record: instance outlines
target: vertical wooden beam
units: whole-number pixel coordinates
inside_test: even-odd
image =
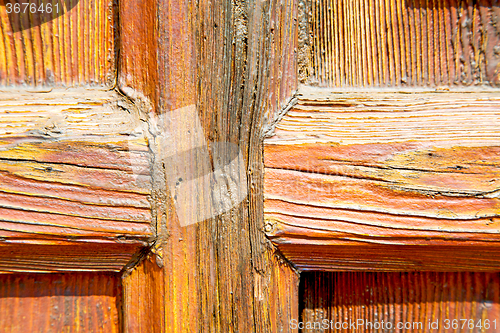
[[[134,12],[135,2],[121,7],[121,36],[122,42],[119,79],[119,88],[143,107],[144,119],[148,118],[153,135],[151,142],[156,155],[154,170],[155,184],[154,194],[157,240],[153,250],[155,259],[146,259],[124,279],[125,309],[125,331],[132,332],[135,327],[145,327],[154,332],[287,332],[289,319],[298,317],[298,275],[277,253],[263,233],[262,148],[263,129],[296,90],[296,55],[297,31],[293,22],[297,12],[295,0],[285,4],[247,1],[202,1],[196,5],[187,1],[160,0],[156,3],[141,0],[141,7],[156,5],[157,11],[143,12],[154,17],[143,17]],[[231,210],[217,217],[183,227],[177,217],[177,208],[166,184],[167,171],[161,161],[162,135],[170,130],[165,121],[171,114],[186,106],[195,106],[207,142],[227,142],[238,146],[244,158],[248,179],[248,197]],[[147,314],[137,319],[142,323],[134,323],[126,317],[135,316],[133,307],[126,305],[146,291],[139,281],[154,279],[148,300],[139,309]],[[131,69],[140,55],[144,55],[139,69]],[[141,43],[141,38],[149,42],[153,33],[157,43]],[[160,318],[155,311],[162,313],[164,322],[156,323]],[[156,53],[144,48],[156,47]],[[131,30],[127,25],[138,27]],[[194,159],[192,165],[200,162]],[[138,20],[149,23],[139,24]]]
[[[269,2],[238,1],[230,3],[224,1],[208,2],[201,2],[198,12],[197,59],[199,83],[198,94],[198,109],[209,141],[232,142],[239,146],[247,162],[248,198],[228,213],[198,224],[198,245],[206,251],[201,253],[201,258],[211,258],[204,261],[200,270],[203,286],[209,287],[217,285],[217,309],[206,299],[201,322],[209,324],[212,332],[275,332],[288,331],[288,322],[298,307],[298,276],[285,262],[279,264],[279,258],[263,234],[262,153],[262,130],[280,109],[294,92],[296,85],[296,58],[297,32],[294,23],[297,4],[291,1],[285,3]]]
[[[158,237],[157,246],[162,256],[162,268],[166,271],[164,297],[166,309],[165,326],[166,332],[201,332],[215,326],[213,322],[204,320],[208,317],[213,320],[212,312],[202,310],[203,303],[207,303],[214,308],[217,306],[217,286],[206,281],[211,278],[210,273],[203,271],[204,265],[214,268],[213,255],[209,251],[213,246],[208,239],[201,239],[203,246],[198,244],[197,225],[181,226],[170,190],[166,185],[169,165],[161,164],[155,172],[158,177],[162,177],[162,188],[158,188],[156,197],[158,225]],[[158,3],[158,61],[159,127],[159,133],[175,133],[178,129],[167,126],[168,119],[181,108],[196,105],[196,67],[194,27],[196,16],[196,8],[194,3],[188,1],[162,0]],[[192,143],[191,135],[181,138],[175,137],[166,142],[164,135],[157,138],[158,154],[166,153],[162,148],[163,143],[177,147]],[[196,127],[192,124],[186,127]],[[197,192],[191,194],[197,197]],[[196,166],[197,160],[192,161]],[[183,207],[188,210],[193,208]]]
[[[158,80],[157,63],[157,5],[155,0],[127,0],[119,2],[119,37],[120,56],[118,60],[118,88],[131,98],[144,109],[154,108],[157,103],[157,84]]]
[[[150,254],[128,274],[125,274],[122,279],[124,293],[122,309],[123,313],[123,322],[122,326],[124,332],[165,332],[165,309],[166,307],[164,293],[165,288],[164,281],[165,272],[159,264],[158,266],[156,255]]]

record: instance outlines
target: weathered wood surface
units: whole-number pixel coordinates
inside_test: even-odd
[[[333,322],[333,326],[346,323],[343,329],[305,329],[301,332],[420,332],[497,332],[499,328],[500,306],[500,279],[498,273],[431,273],[427,272],[409,273],[316,273],[303,274],[303,291],[302,296],[304,301],[300,320],[311,325],[327,320]],[[357,323],[360,319],[365,324],[352,329],[348,322]],[[475,321],[472,329],[468,326],[470,318]],[[453,320],[457,320],[458,327],[453,328]],[[407,326],[400,329],[396,328],[399,323]],[[484,323],[489,323],[489,329],[485,329]],[[392,324],[392,329],[388,328],[388,323]],[[482,328],[477,324],[481,320]],[[459,319],[467,319],[466,326],[464,321]],[[373,323],[373,328],[367,323]]]
[[[8,14],[6,6],[7,0],[3,0],[0,7],[0,85],[5,86],[23,85],[34,86],[91,86],[110,87],[114,85],[116,77],[116,45],[115,40],[117,36],[116,28],[117,14],[112,0],[80,0],[75,5],[76,0],[70,0],[74,8],[53,20],[38,26],[23,30],[19,29],[29,26],[28,16],[13,13]],[[43,15],[52,15],[38,12],[29,16],[30,22],[37,22],[41,20]]]
[[[451,245],[364,245],[344,243],[339,245],[328,244],[328,236],[324,243],[316,239],[301,241],[306,236],[298,235],[299,240],[291,239],[278,245],[281,252],[299,271],[363,271],[383,272],[416,271],[453,272],[461,271],[478,272],[492,272],[500,270],[499,260],[500,252],[497,246]]]
[[[500,200],[499,196],[500,180],[500,94],[491,92],[461,93],[353,93],[345,94],[306,89],[299,101],[276,127],[275,136],[265,140],[265,213],[267,234],[283,253],[300,269],[443,269],[499,269],[500,263],[497,250],[482,259],[474,249],[492,250],[499,247]],[[448,257],[453,251],[449,246],[456,246],[456,262]],[[467,255],[476,260],[466,264]],[[374,252],[363,253],[373,245]],[[403,245],[411,246],[405,251]]]
[[[120,325],[120,302],[121,294],[120,279],[118,274],[102,273],[68,273],[66,274],[26,274],[0,275],[0,331],[6,333],[43,332],[92,332],[113,333],[121,332]]]
[[[165,315],[167,312],[168,306],[165,295],[166,285],[165,274],[169,274],[162,267],[161,258],[153,254],[149,254],[143,261],[129,272],[122,276],[123,290],[122,308],[123,314],[123,332],[170,332],[165,329],[166,320]]]
[[[153,211],[158,237],[153,248],[153,257],[144,261],[125,278],[125,329],[130,332],[155,322],[151,331],[182,332],[288,332],[288,321],[298,314],[298,274],[286,263],[281,260],[263,232],[262,171],[262,131],[266,122],[271,122],[296,89],[296,26],[287,24],[297,16],[296,1],[274,2],[223,1],[194,3],[186,1],[160,1],[156,7],[121,6],[120,22],[127,47],[121,50],[119,78],[119,88],[130,97],[151,120],[168,118],[168,113],[189,105],[195,105],[208,142],[228,142],[238,145],[244,156],[248,178],[248,198],[224,215],[182,228],[177,218],[175,205],[165,181],[166,171],[161,162],[161,141],[170,129],[159,122],[152,146],[156,159],[154,166]],[[134,293],[142,288],[139,281],[152,284],[154,292],[140,305],[150,316],[135,316]],[[171,144],[189,145],[190,137]],[[144,47],[154,48],[156,42],[157,52],[143,52]],[[162,313],[162,322],[158,323],[158,313]],[[154,40],[146,38],[142,36],[155,36]],[[192,166],[199,162],[193,158]],[[135,59],[141,59],[138,67]]]
[[[332,87],[402,86],[447,86],[492,85],[497,86],[500,82],[499,57],[500,28],[497,23],[500,17],[500,10],[495,1],[489,0],[474,1],[470,0],[394,0],[382,1],[364,0],[360,1],[328,0],[303,1],[302,25],[307,34],[301,41],[301,52],[303,56],[301,68],[301,81]]]
[[[126,1],[119,1],[119,13],[120,51],[118,59],[119,67],[117,80],[118,88],[139,104],[145,112],[159,112],[156,109],[158,102],[158,74],[158,56],[157,3],[151,0],[128,0]],[[172,70],[177,69],[174,66]]]
[[[153,235],[151,225],[151,209],[148,197],[151,191],[150,166],[150,152],[135,108],[117,93],[83,89],[71,89],[34,93],[29,90],[13,90],[0,93],[0,251],[0,272],[21,271],[107,270],[119,271],[142,248],[147,245]],[[37,257],[32,256],[36,248]]]

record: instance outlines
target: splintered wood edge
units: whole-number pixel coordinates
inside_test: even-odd
[[[300,270],[374,270],[378,271],[411,270],[471,270],[492,271],[500,269],[500,93],[486,92],[458,92],[454,93],[424,92],[407,94],[391,92],[345,93],[311,88],[308,94],[299,95],[297,103],[277,125],[274,135],[264,141],[265,178],[264,183],[266,234],[285,256]]]
[[[41,92],[14,90],[0,92],[0,273],[16,272],[97,271],[118,271],[135,259],[142,250],[150,245],[154,235],[151,220],[150,194],[151,190],[151,159],[145,128],[132,104],[115,92],[79,88]]]

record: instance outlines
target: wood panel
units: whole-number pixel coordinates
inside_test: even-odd
[[[313,0],[304,2],[303,10],[304,22],[302,29],[309,35],[301,39],[303,53],[310,55],[302,58],[301,75],[303,82],[333,87],[357,87],[462,86],[491,85],[496,86],[500,83],[499,68],[499,28],[497,24],[500,13],[495,1],[487,0],[476,1],[470,0],[392,0],[388,1],[354,0]]]
[[[303,306],[300,320],[304,326],[303,332],[463,332],[496,332],[499,328],[500,302],[499,277],[498,273],[431,273],[427,272],[413,273],[316,273],[303,274]],[[299,319],[290,326],[298,325]],[[485,324],[489,324],[489,329],[485,328]]]
[[[134,107],[116,93],[81,89],[35,93],[18,90],[0,93],[0,252],[2,256],[0,271],[15,271],[102,270],[121,270],[143,246],[147,246],[152,236],[150,203],[148,197],[151,191],[150,164],[150,154],[143,128]],[[39,255],[35,258],[31,255],[35,248]]]
[[[327,240],[323,243],[311,237],[312,241],[289,238],[278,245],[279,250],[300,272],[313,271],[364,271],[383,272],[416,271],[455,272],[459,271],[470,272],[495,272],[500,270],[499,260],[500,252],[497,246],[475,246],[475,244],[453,245],[364,245],[346,242],[340,245],[330,245]]]
[[[363,251],[374,245],[378,250],[393,245],[404,251],[416,251],[424,257],[405,260],[389,264],[384,252],[379,252],[378,260],[392,270],[399,265],[401,269],[453,269],[453,262],[435,268],[428,264],[441,263],[452,250],[439,251],[439,246],[456,246],[457,257],[476,256],[462,246],[497,248],[499,243],[498,232],[500,202],[498,197],[500,124],[500,96],[496,93],[431,93],[409,94],[398,93],[346,94],[330,94],[323,91],[310,90],[298,97],[299,101],[276,127],[275,135],[265,141],[265,198],[266,232],[291,261],[301,269],[324,267],[330,262],[332,269],[350,266],[348,254],[340,247],[352,246],[351,258],[363,267]],[[469,268],[498,269],[498,258],[496,249],[487,261],[471,262]],[[375,262],[372,253],[364,268],[385,269]],[[434,259],[430,259],[428,246],[437,246]],[[335,261],[331,254],[342,252],[342,259]],[[456,260],[457,269],[466,269],[462,261]],[[407,250],[402,245],[412,245]],[[313,257],[310,248],[315,248]]]
[[[105,333],[120,332],[120,325],[119,318],[121,291],[119,276],[115,274],[101,273],[73,273],[71,274],[48,274],[0,275],[0,330],[5,333],[38,332],[101,332]]]
[[[2,0],[0,8],[0,86],[20,85],[37,86],[90,86],[111,88],[115,84],[116,68],[115,52],[117,34],[116,30],[117,22],[117,11],[112,0],[72,0],[62,1],[58,4],[64,8],[64,14],[47,22],[51,17],[55,16],[55,10],[52,14],[37,12],[29,15],[23,14],[8,13],[5,5],[10,0]],[[32,1],[29,3],[45,3],[49,1]]]
[[[154,290],[159,290],[145,306],[165,314],[161,319],[150,311],[151,317],[137,317],[133,311],[134,305],[126,308],[125,317],[131,318],[125,330],[132,331],[134,327],[145,327],[155,322],[150,331],[187,332],[286,332],[288,319],[296,315],[298,307],[298,275],[276,252],[263,233],[262,168],[262,128],[276,117],[280,108],[287,103],[296,88],[295,52],[297,36],[296,26],[284,24],[294,19],[297,14],[296,3],[224,1],[192,3],[187,1],[159,1],[156,11],[144,10],[144,14],[156,16],[147,18],[136,15],[124,14],[130,19],[144,21],[133,23],[122,19],[121,24],[136,26],[138,29],[126,29],[129,48],[124,50],[121,61],[130,65],[120,67],[119,88],[133,100],[152,126],[154,138],[151,145],[156,157],[153,176],[153,217],[156,221],[157,239],[152,252],[158,259],[143,262],[125,280],[125,293],[130,295],[128,303],[134,299],[133,292],[141,288],[137,281],[154,281]],[[190,144],[190,138],[185,137],[178,142],[165,141],[171,128],[163,120],[169,118],[169,113],[187,106],[195,106],[207,142],[228,142],[239,146],[246,162],[245,169],[250,177],[248,181],[248,198],[223,215],[183,227],[177,218],[175,202],[166,186],[167,171],[161,161],[164,144],[182,147]],[[158,52],[142,53],[142,36],[148,35],[143,31],[156,32]],[[141,66],[137,69],[133,60],[143,55],[158,66]],[[195,168],[203,163],[193,158],[191,165]],[[153,88],[150,81],[157,77]]]

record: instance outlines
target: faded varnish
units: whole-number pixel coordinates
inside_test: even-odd
[[[364,325],[356,326],[356,331],[349,326],[345,329],[303,329],[303,333],[350,332],[441,332],[445,333],[458,332],[498,332],[500,313],[500,279],[498,273],[435,273],[423,272],[401,273],[317,273],[303,274],[301,297],[303,301],[300,320],[312,323],[324,320],[332,321],[334,326],[339,323],[363,321]],[[396,327],[400,323],[407,326],[399,329]],[[489,330],[484,328],[484,323],[489,323]],[[453,327],[453,320],[456,320],[457,326]],[[387,323],[391,323],[393,328],[389,329]],[[381,329],[382,321],[385,329]],[[374,324],[373,329],[368,323]],[[473,318],[474,324],[469,322]],[[439,326],[434,325],[437,320]],[[482,328],[478,326],[480,320]]]
[[[44,24],[27,29],[19,30],[29,26],[29,22],[25,20],[27,15],[8,14],[5,4],[9,1],[3,0],[0,7],[0,86],[22,85],[35,86],[78,86],[87,85],[110,88],[114,84],[116,75],[116,44],[117,35],[116,26],[118,17],[112,0],[79,0],[70,11]],[[38,12],[30,15],[31,22],[37,22],[41,19],[39,15],[47,15]],[[72,0],[73,4],[78,0]]]
[[[375,269],[379,270],[408,269],[443,270],[499,269],[498,257],[494,255],[479,259],[476,251],[498,252],[499,243],[498,230],[500,201],[498,197],[500,122],[499,112],[500,94],[491,92],[461,93],[329,93],[325,90],[305,89],[298,96],[298,101],[278,124],[274,135],[265,141],[265,205],[266,231],[285,255],[301,269]],[[371,245],[388,251],[368,251]],[[442,246],[442,250],[429,251],[431,246]],[[468,257],[473,260],[467,264],[463,261]]]
[[[293,94],[297,86],[295,49],[297,44],[297,26],[287,24],[297,17],[297,4],[294,0],[282,2],[219,1],[218,2],[167,1],[128,1],[120,3],[120,27],[123,46],[120,53],[118,79],[119,88],[142,110],[145,119],[158,115],[167,118],[169,112],[194,104],[208,142],[228,142],[238,145],[246,162],[248,197],[228,212],[217,217],[184,227],[180,226],[170,192],[165,185],[165,170],[159,158],[153,166],[153,218],[157,232],[154,254],[135,268],[124,280],[125,330],[130,333],[147,327],[153,332],[287,332],[289,320],[298,316],[298,274],[279,255],[263,233],[262,168],[262,133],[265,125],[274,120],[275,115]],[[151,148],[157,154],[155,143],[161,137],[152,137]],[[146,287],[150,295],[143,298],[138,296]],[[194,157],[191,164],[195,167],[200,162]],[[179,145],[189,143],[189,138],[185,138]],[[169,130],[159,125],[163,133]],[[143,315],[136,315],[141,308]]]
[[[72,273],[70,274],[54,274],[0,275],[0,331],[4,333],[24,332],[41,333],[68,332],[66,333],[87,332],[116,333],[121,331],[119,322],[120,314],[121,290],[118,274],[98,273]]]
[[[34,93],[24,90],[13,90],[0,94],[0,256],[0,272],[91,270],[121,270],[152,237],[150,203],[148,199],[151,183],[149,170],[150,158],[147,141],[142,134],[136,132],[140,122],[134,115],[134,108],[117,93],[78,88]],[[37,258],[31,256],[36,247]]]
[[[306,83],[334,87],[363,87],[460,86],[491,85],[496,86],[500,83],[499,68],[500,52],[499,43],[500,39],[498,21],[500,17],[500,10],[495,1],[487,0],[476,1],[464,0],[314,0],[303,2],[303,24],[306,36],[302,40],[301,50],[304,56],[301,66],[301,79]]]

